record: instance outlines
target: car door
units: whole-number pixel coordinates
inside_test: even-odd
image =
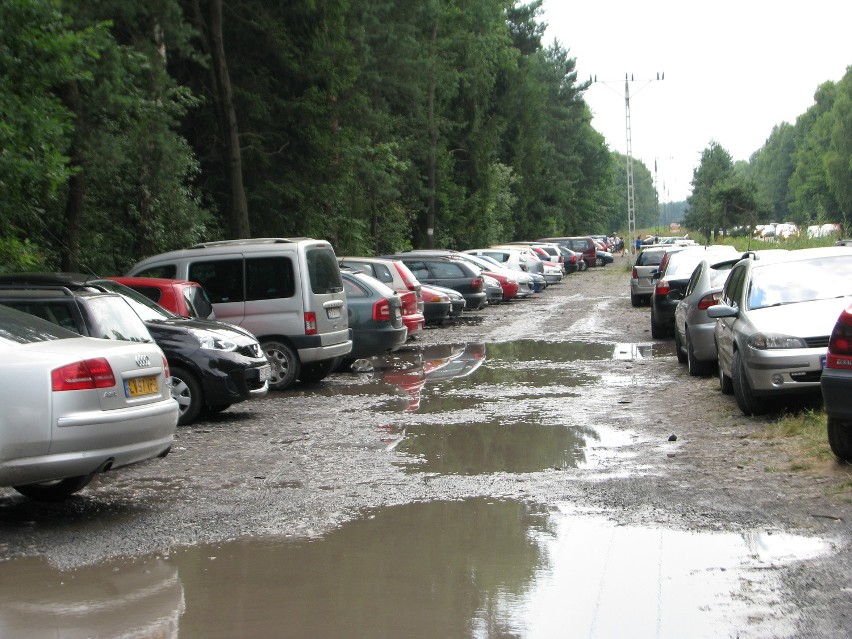
[[[729,374],[732,370],[733,352],[733,327],[738,317],[725,317],[716,319],[715,335],[719,364],[723,371]],[[726,283],[721,300],[722,304],[739,309],[747,272],[748,263],[741,263],[734,267]]]

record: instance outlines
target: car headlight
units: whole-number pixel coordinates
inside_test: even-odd
[[[776,349],[790,349],[807,348],[806,343],[800,338],[778,334],[773,334],[757,333],[750,336],[747,341],[748,346],[752,348],[761,350]]]
[[[237,344],[230,340],[214,332],[210,331],[194,329],[190,329],[190,332],[197,338],[202,349],[207,349],[227,351],[235,351],[237,348]]]

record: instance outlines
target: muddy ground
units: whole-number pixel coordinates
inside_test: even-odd
[[[803,628],[799,636],[852,636],[852,619],[847,611],[852,597],[850,545],[852,514],[852,474],[848,468],[828,461],[803,470],[787,442],[758,436],[771,418],[746,418],[731,397],[720,394],[716,378],[691,378],[675,358],[672,343],[650,338],[648,308],[630,307],[626,258],[618,258],[616,264],[575,274],[534,298],[471,313],[450,326],[426,329],[410,347],[415,350],[438,344],[499,343],[528,339],[618,344],[624,355],[586,366],[596,380],[576,411],[580,427],[601,424],[625,436],[606,450],[590,452],[590,464],[541,472],[452,475],[410,472],[387,443],[403,430],[408,414],[386,408],[401,401],[398,392],[376,382],[376,373],[336,374],[323,383],[267,396],[179,430],[174,450],[166,459],[108,474],[63,505],[33,504],[9,489],[0,489],[0,558],[43,556],[59,568],[72,568],[119,556],[165,555],[175,548],[247,537],[282,535],[299,538],[320,536],[369,509],[420,501],[484,496],[518,499],[544,504],[561,500],[600,510],[620,524],[642,523],[691,530],[746,531],[757,529],[817,536],[830,540],[838,552],[784,570],[784,587],[801,612]]]

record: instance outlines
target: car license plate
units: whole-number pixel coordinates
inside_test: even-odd
[[[271,377],[271,366],[267,365],[259,368],[259,381],[262,382],[269,380]]]
[[[156,394],[159,393],[158,381],[156,376],[150,376],[146,377],[142,377],[129,379],[125,381],[126,396],[130,398]]]
[[[327,317],[330,319],[339,319],[341,315],[340,307],[333,307],[327,309]]]

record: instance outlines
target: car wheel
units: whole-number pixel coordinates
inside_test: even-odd
[[[640,307],[642,304],[642,300],[641,296],[637,295],[632,295],[631,293],[631,305],[634,307]]]
[[[687,330],[685,335],[686,339],[687,365],[690,376],[708,376],[712,371],[713,362],[697,360],[689,335],[689,331]]]
[[[838,458],[845,461],[852,461],[852,424],[843,421],[836,418],[828,417],[827,421],[829,445],[834,455]]]
[[[725,374],[721,365],[721,361],[718,361],[718,374],[720,389],[723,394],[728,395],[733,394],[733,388],[732,379]],[[718,351],[718,344],[717,346],[717,353]]]
[[[732,372],[732,384],[736,401],[742,412],[746,415],[759,415],[768,412],[768,403],[761,399],[755,397],[748,381],[740,353],[739,351],[735,351]]]
[[[173,394],[179,405],[179,414],[178,425],[182,426],[193,422],[199,415],[203,402],[203,393],[200,385],[196,378],[184,368],[173,366],[170,368]]]
[[[299,376],[299,381],[306,383],[315,383],[320,381],[327,377],[336,367],[338,363],[338,359],[334,358],[329,360],[309,364],[301,366],[301,372]]]
[[[60,501],[79,491],[90,483],[94,475],[85,475],[65,478],[53,481],[17,486],[13,488],[21,494],[29,498],[40,501]]]
[[[212,415],[220,413],[229,408],[233,404],[219,404],[217,405],[209,406],[205,407],[204,412],[207,414]]]
[[[604,261],[602,257],[596,257],[595,261],[595,265],[599,267],[604,265]]]
[[[687,363],[687,356],[684,351],[682,341],[681,341],[679,332],[675,326],[674,337],[676,354],[678,362],[682,364]]]
[[[301,365],[296,352],[292,347],[283,342],[273,341],[261,344],[263,351],[272,366],[272,373],[269,382],[270,389],[283,390],[291,386],[299,376]]]

